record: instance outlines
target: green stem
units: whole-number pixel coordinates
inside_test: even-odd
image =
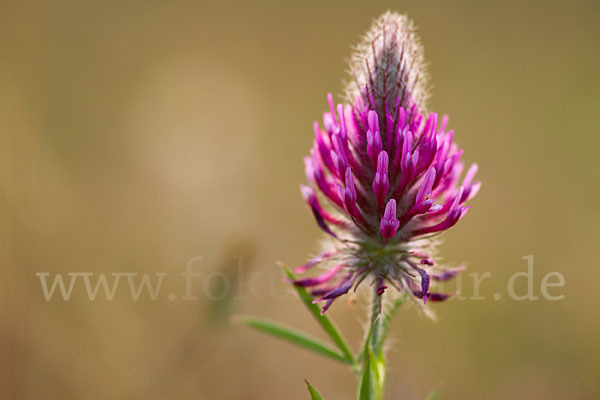
[[[375,360],[372,361],[376,377],[375,386],[375,400],[383,400],[385,380],[385,359],[383,353],[383,343],[381,343],[381,339],[383,324],[383,315],[382,296],[377,293],[377,285],[375,285],[373,289],[373,302],[371,319],[373,327],[373,333],[371,336],[372,345],[371,346],[373,355],[375,356]]]
[[[372,304],[371,317],[371,333],[370,337],[371,341],[370,346],[374,353],[377,349],[381,332],[382,322],[382,301],[381,296],[377,294],[376,287],[374,287]]]
[[[376,289],[374,287],[373,298],[373,303],[371,311],[371,326],[363,347],[363,351],[359,359],[361,362],[361,373],[362,377],[358,396],[359,400],[382,400],[383,398],[385,379],[385,360],[382,349],[383,347],[381,340],[383,332],[383,314],[381,296],[377,294]]]

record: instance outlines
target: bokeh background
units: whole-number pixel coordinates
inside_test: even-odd
[[[246,313],[283,321],[322,337],[321,332],[284,283],[277,261],[296,266],[317,250],[320,233],[297,190],[304,177],[302,157],[312,143],[312,123],[326,108],[326,92],[341,94],[350,47],[376,16],[388,9],[407,12],[418,24],[432,75],[431,109],[450,114],[456,139],[465,150],[465,161],[478,161],[483,187],[467,217],[445,237],[442,253],[449,262],[469,261],[469,272],[492,272],[479,289],[484,301],[452,301],[435,307],[440,318],[434,323],[409,307],[395,322],[389,359],[388,399],[423,399],[432,388],[441,388],[441,399],[600,399],[600,330],[598,280],[598,110],[600,106],[600,3],[596,1],[299,1],[222,1],[218,2],[98,1],[1,1],[0,6],[0,263],[0,399],[306,399],[303,378],[309,378],[329,400],[354,398],[356,378],[345,368],[230,322],[232,316]],[[68,302],[58,297],[45,301],[38,272],[147,273],[168,273],[156,301],[143,294],[133,302],[124,279],[111,302],[101,293],[90,302],[80,280]],[[527,269],[526,255],[534,255],[534,294],[540,296],[541,279],[550,271],[563,273],[566,284],[550,293],[566,295],[563,301],[513,301],[506,294],[510,275]],[[336,303],[330,312],[356,347],[364,334],[365,311],[360,298]],[[198,257],[193,269],[202,275],[194,280],[195,301],[185,301],[182,274],[189,260]],[[211,299],[225,290],[220,273],[227,275],[233,290],[222,300]],[[527,285],[522,279],[516,289],[524,294]],[[466,279],[463,294],[473,295]]]

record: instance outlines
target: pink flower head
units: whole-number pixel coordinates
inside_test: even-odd
[[[453,142],[454,132],[448,129],[448,117],[425,112],[426,90],[426,75],[422,49],[413,24],[406,16],[387,12],[377,20],[357,48],[350,64],[352,79],[348,86],[345,104],[335,104],[332,95],[328,95],[329,111],[324,113],[322,127],[316,122],[314,145],[305,161],[308,186],[302,186],[302,192],[319,226],[335,240],[334,248],[315,258],[307,265],[330,262],[333,267],[319,277],[299,279],[296,284],[311,288],[313,294],[325,302],[324,312],[335,299],[355,287],[368,276],[372,276],[380,296],[385,290],[384,281],[400,290],[405,290],[426,302],[446,299],[448,295],[430,292],[430,280],[447,280],[461,271],[456,269],[445,273],[437,268],[431,254],[433,243],[430,239],[455,225],[470,209],[464,204],[476,195],[481,183],[474,180],[477,167],[474,163],[462,179],[462,150]],[[306,264],[300,268],[303,273],[307,268]]]

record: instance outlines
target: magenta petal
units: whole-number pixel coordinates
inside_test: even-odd
[[[416,198],[415,203],[417,205],[421,204],[427,197],[431,195],[432,190],[436,175],[436,171],[433,167],[428,170],[426,174],[422,184],[420,188]]]
[[[453,278],[462,272],[466,269],[466,265],[463,264],[455,268],[447,269],[440,272],[430,272],[430,275],[433,280],[442,282]]]
[[[378,156],[377,169],[373,182],[372,188],[376,198],[377,202],[382,207],[385,201],[385,197],[389,189],[388,170],[389,157],[386,151],[381,151]]]
[[[393,238],[397,232],[400,225],[400,223],[396,216],[396,199],[390,199],[387,204],[385,210],[384,215],[380,223],[380,231],[383,238],[388,239]]]
[[[295,272],[299,274],[306,272],[309,269],[320,263],[330,257],[337,253],[334,251],[327,251],[323,253],[314,257],[310,260],[304,264],[295,268]]]
[[[311,211],[312,211],[318,226],[325,232],[331,236],[337,239],[338,237],[329,227],[325,221],[324,217],[323,216],[317,208],[313,205],[311,205]]]
[[[347,293],[350,289],[352,285],[352,280],[348,279],[343,285],[337,288],[332,290],[323,296],[320,300],[324,300],[333,299]]]
[[[324,302],[323,313],[329,308],[334,300],[367,278],[376,279],[374,291],[381,296],[387,288],[386,284],[401,284],[400,290],[417,293],[425,301],[441,301],[449,295],[429,292],[431,280],[447,280],[459,273],[462,267],[437,272],[431,257],[417,253],[433,244],[429,238],[420,235],[441,233],[455,225],[469,210],[465,203],[477,193],[481,184],[474,179],[478,168],[474,163],[463,178],[462,151],[454,141],[454,132],[448,129],[448,117],[432,113],[424,114],[426,82],[422,74],[422,53],[414,32],[414,25],[404,16],[388,12],[378,20],[351,59],[350,67],[352,78],[347,88],[347,103],[335,104],[331,94],[327,95],[328,111],[324,112],[322,124],[314,123],[314,138],[306,164],[307,185],[302,191],[319,227],[329,235],[339,239],[333,244],[346,265],[342,274],[339,266],[316,277],[300,279],[294,283],[309,287],[310,292]],[[296,269],[303,273],[326,258],[325,252]],[[327,199],[335,212],[330,212],[318,202]]]
[[[433,302],[439,302],[444,301],[451,297],[453,295],[444,293],[431,292],[426,295],[427,299],[428,299]],[[424,296],[422,291],[416,290],[414,292],[413,290],[413,295],[418,298],[423,298]]]
[[[309,206],[315,208],[323,218],[325,220],[339,226],[344,226],[345,222],[331,215],[323,209],[319,202],[313,189],[305,185],[301,185],[300,187],[302,195]]]
[[[344,268],[344,265],[337,265],[318,276],[294,280],[293,282],[295,285],[304,287],[313,286],[319,285],[327,282],[337,275],[340,270]]]

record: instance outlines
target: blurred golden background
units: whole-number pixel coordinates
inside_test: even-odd
[[[438,322],[431,322],[412,308],[402,312],[393,329],[394,344],[389,355],[388,399],[423,399],[432,388],[441,388],[441,399],[600,399],[600,323],[595,281],[600,278],[595,246],[598,240],[598,125],[595,118],[600,105],[600,5],[599,1],[473,1],[283,2],[258,0],[250,2],[64,1],[0,2],[0,264],[0,399],[306,399],[303,378],[308,378],[330,400],[354,398],[356,378],[343,367],[228,321],[232,315],[244,313],[280,320],[322,337],[321,331],[286,286],[276,260],[297,266],[318,249],[319,231],[299,195],[298,185],[304,181],[303,158],[312,142],[312,123],[326,108],[326,92],[341,94],[350,49],[376,16],[389,9],[407,13],[419,26],[432,78],[431,110],[449,114],[466,162],[478,162],[483,186],[467,217],[446,235],[442,253],[449,262],[469,261],[469,272],[491,272],[480,288],[481,301],[453,301],[437,306]],[[47,302],[37,272],[53,275],[74,272],[113,273],[168,274],[155,302],[144,293],[134,302],[123,279],[112,302],[101,293],[90,302],[80,279],[67,302],[57,295]],[[552,294],[565,294],[564,300],[514,301],[507,297],[507,282],[513,273],[527,270],[526,255],[534,255],[534,292],[539,297],[543,275],[556,271],[565,275],[565,287],[551,289]],[[341,299],[330,312],[356,346],[363,335],[364,309]],[[200,277],[193,280],[195,301],[184,300],[183,273],[189,260]],[[226,288],[225,275],[231,285],[230,296],[214,301]],[[463,293],[473,294],[466,274]],[[525,280],[518,281],[517,292],[526,292]]]

